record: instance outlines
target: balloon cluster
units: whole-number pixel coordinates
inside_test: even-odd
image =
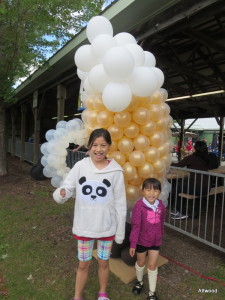
[[[86,141],[87,135],[83,122],[79,119],[74,119],[67,122],[65,121],[59,121],[56,126],[56,129],[51,129],[46,132],[45,137],[47,141],[41,145],[41,151],[43,155],[41,159],[41,164],[44,166],[43,173],[45,176],[51,178],[51,184],[55,187],[59,187],[70,170],[67,166],[66,161],[67,151],[66,149],[69,145],[69,143],[74,143],[78,145],[84,145]]]
[[[172,120],[169,106],[164,102],[167,98],[167,91],[161,88],[164,81],[163,71],[155,67],[156,61],[153,54],[142,49],[131,34],[124,32],[113,36],[113,27],[106,17],[98,16],[91,19],[86,28],[87,37],[91,44],[81,46],[75,53],[75,63],[77,67],[77,73],[82,82],[86,96],[83,104],[86,109],[82,112],[82,119],[89,135],[96,128],[102,127],[108,129],[112,138],[112,145],[110,149],[109,157],[114,159],[123,167],[126,185],[127,199],[133,201],[139,197],[143,180],[148,177],[156,177],[163,183],[163,187],[168,188],[168,184],[165,180],[165,175],[171,162],[171,130]]]

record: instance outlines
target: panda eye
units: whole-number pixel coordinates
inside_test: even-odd
[[[82,192],[84,195],[88,195],[92,193],[92,186],[90,185],[86,185],[82,187]]]
[[[97,195],[101,197],[102,197],[106,196],[107,192],[107,190],[105,188],[101,187],[97,187],[96,192]]]

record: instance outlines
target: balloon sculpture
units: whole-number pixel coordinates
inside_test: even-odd
[[[141,189],[141,184],[146,177],[157,177],[162,183],[162,200],[167,201],[169,189],[169,184],[165,177],[171,162],[171,129],[172,119],[170,115],[170,107],[164,102],[167,98],[167,91],[161,88],[164,81],[164,73],[156,66],[156,60],[153,54],[142,49],[131,34],[123,32],[113,36],[113,29],[109,20],[102,16],[96,16],[91,19],[87,25],[86,32],[90,44],[81,46],[76,52],[74,57],[78,76],[84,89],[83,102],[85,109],[82,113],[83,125],[75,119],[66,123],[58,123],[55,131],[50,130],[46,134],[47,143],[43,145],[42,154],[47,147],[48,157],[43,156],[44,174],[52,177],[53,172],[52,185],[59,186],[68,171],[65,164],[65,160],[59,157],[65,157],[65,148],[69,141],[80,145],[85,144],[91,131],[96,128],[107,128],[112,138],[112,145],[110,150],[109,157],[114,159],[123,167],[126,185],[127,200],[132,202],[140,197]],[[78,122],[75,129],[69,126],[69,122]],[[58,153],[58,159],[54,157],[54,152]],[[60,138],[61,148],[56,140]],[[55,135],[51,141],[50,135]]]

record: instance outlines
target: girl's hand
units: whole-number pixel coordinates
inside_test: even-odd
[[[133,257],[135,254],[135,248],[130,248],[129,252],[131,257]]]
[[[61,189],[60,192],[60,196],[64,198],[65,196],[66,198],[66,193],[65,189]]]

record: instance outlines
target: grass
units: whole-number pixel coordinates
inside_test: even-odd
[[[1,193],[0,200],[0,272],[5,280],[4,286],[8,292],[8,299],[13,300],[68,300],[73,298],[75,273],[77,265],[76,250],[76,243],[71,234],[71,229],[73,216],[74,202],[70,201],[63,205],[59,205],[52,200],[52,193],[47,186],[37,186],[29,193],[18,193],[13,196],[8,193]],[[176,292],[172,298],[167,298],[167,290],[162,280],[158,282],[157,290],[161,300],[168,299],[176,300],[185,299],[188,290],[188,299],[210,299],[214,300],[225,299],[225,287],[215,282],[200,278],[189,272],[180,282],[177,287],[180,292]],[[132,284],[124,284],[115,276],[111,272],[108,292],[112,300],[137,300],[137,298],[131,292]],[[90,270],[89,278],[85,289],[84,300],[96,300],[96,295],[98,290],[97,267],[97,262],[93,259]],[[211,277],[218,278],[225,283],[225,265],[218,265],[213,272],[204,275]],[[217,289],[217,293],[203,294],[198,292],[199,289]],[[147,277],[145,277],[145,286],[148,287]],[[144,299],[146,294],[143,294],[143,297],[138,299]],[[169,282],[169,278],[166,278],[165,282]]]

